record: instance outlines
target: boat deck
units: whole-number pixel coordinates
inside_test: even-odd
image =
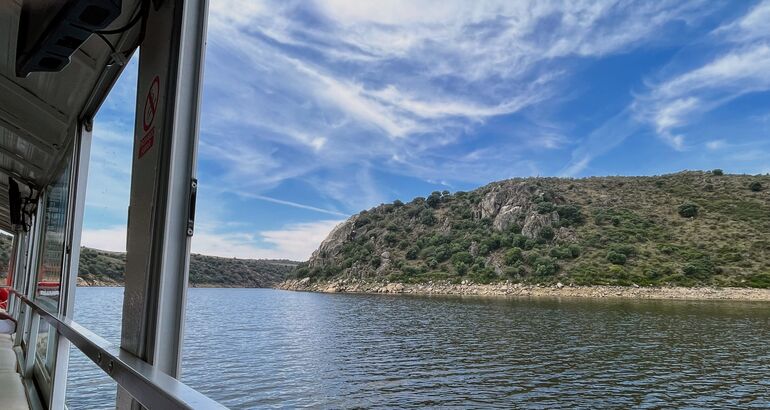
[[[26,393],[19,370],[19,366],[16,353],[14,346],[12,335],[0,333],[0,408],[8,410],[25,410],[30,409]]]

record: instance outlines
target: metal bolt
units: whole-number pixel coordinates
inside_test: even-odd
[[[114,366],[113,361],[111,361],[108,363],[108,367],[107,371],[110,375],[112,371]]]
[[[102,360],[102,356],[101,352],[98,352],[97,355],[97,364],[101,365]]]

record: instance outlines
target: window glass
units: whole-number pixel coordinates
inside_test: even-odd
[[[45,309],[53,313],[58,312],[59,297],[64,259],[66,215],[70,188],[70,165],[67,164],[56,179],[46,190],[44,227],[38,276],[35,298]]]
[[[46,188],[43,227],[37,278],[34,295],[36,302],[46,310],[52,313],[58,313],[65,253],[65,235],[70,186],[70,164],[68,163],[60,172],[56,179]],[[56,335],[47,322],[41,320],[39,326],[38,337],[34,347],[38,361],[47,375],[42,379],[36,378],[37,382],[47,385],[51,381],[52,371],[56,357]]]

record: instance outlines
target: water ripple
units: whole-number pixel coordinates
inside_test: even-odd
[[[252,289],[191,289],[183,361],[182,381],[232,408],[282,408],[291,407],[336,408],[511,408],[683,407],[700,408],[767,408],[770,404],[770,344],[770,312],[766,305],[754,303],[601,300],[523,299],[349,295],[331,295]],[[115,385],[82,355],[73,354],[68,389],[68,404],[71,409],[113,408]],[[122,289],[78,288],[77,320],[115,343],[119,338]]]

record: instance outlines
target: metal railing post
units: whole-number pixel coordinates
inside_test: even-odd
[[[40,322],[40,315],[36,312],[32,312],[31,328],[29,334],[30,337],[26,345],[26,351],[25,360],[22,373],[23,377],[28,379],[32,378],[36,356],[38,335]]]

